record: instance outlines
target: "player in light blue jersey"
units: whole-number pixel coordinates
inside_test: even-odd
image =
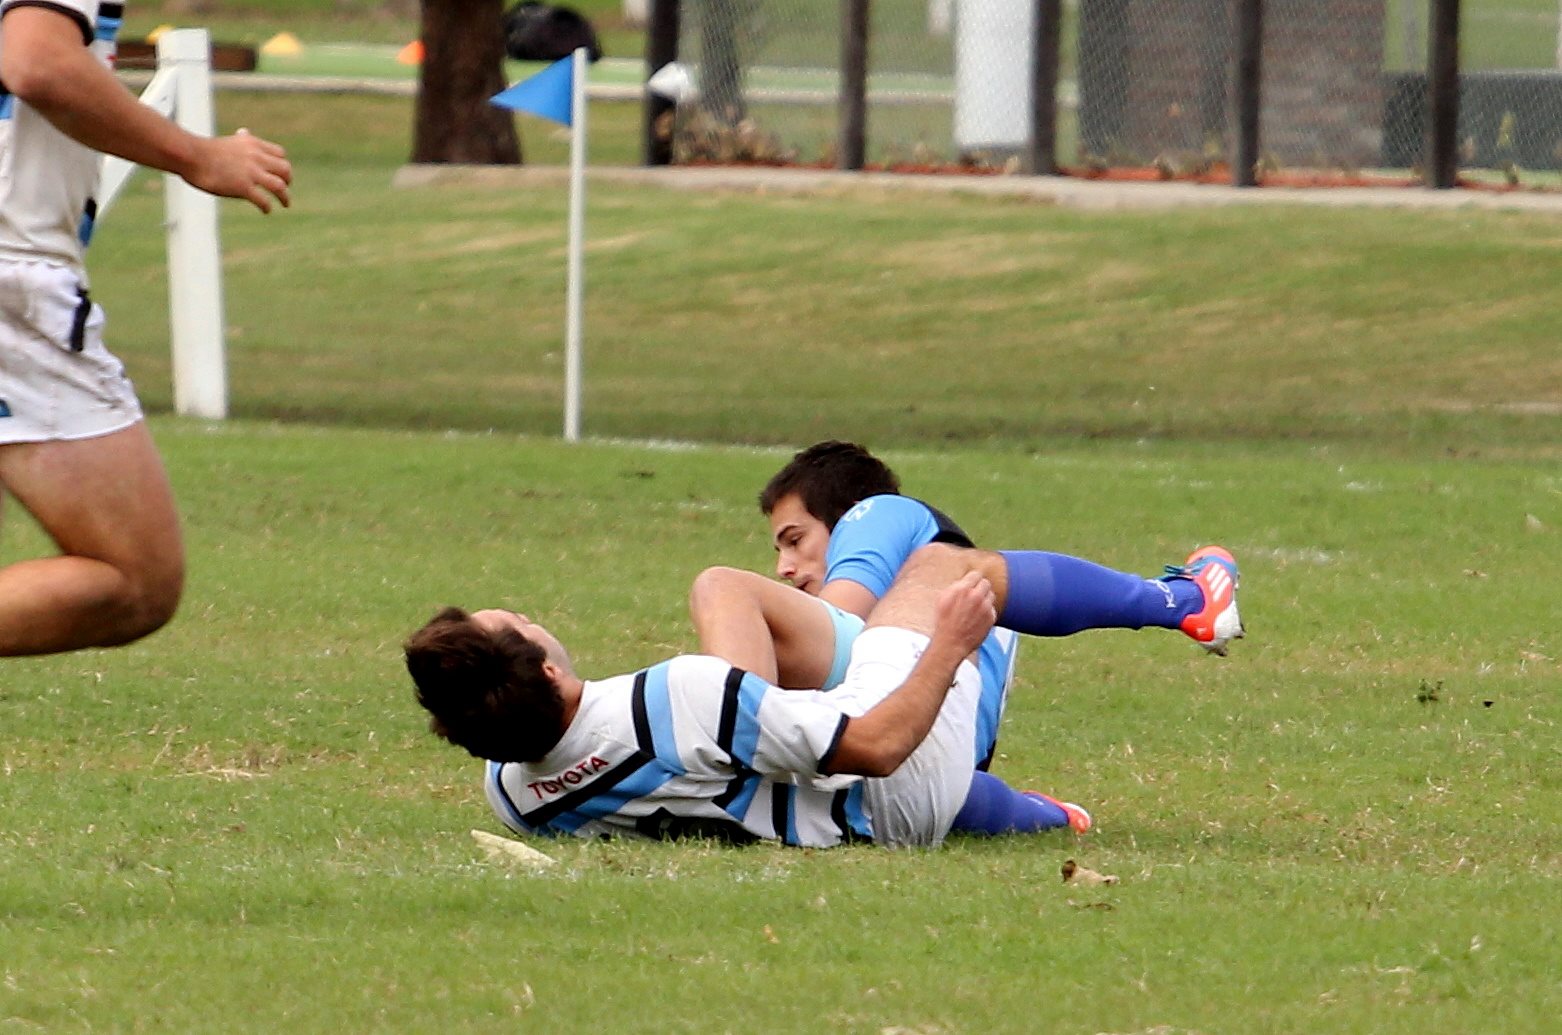
[[[602,680],[581,680],[562,645],[542,627],[514,611],[445,609],[408,640],[405,650],[408,668],[435,733],[487,761],[485,789],[499,819],[517,832],[588,836],[623,832],[662,837],[684,833],[822,847],[864,838],[883,845],[937,845],[965,803],[974,763],[970,752],[982,679],[967,658],[990,630],[996,613],[991,586],[971,566],[972,552],[932,547],[913,556],[854,642],[851,664],[840,687],[829,693],[786,690],[711,656],[682,656],[637,672]]]

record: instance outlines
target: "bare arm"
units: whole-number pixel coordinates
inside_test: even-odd
[[[193,135],[139,102],[83,46],[79,25],[61,12],[44,7],[16,7],[6,13],[0,41],[0,64],[7,89],[66,135],[95,150],[175,174],[207,193],[248,200],[263,212],[270,212],[272,197],[286,206],[290,204],[291,167],[280,146],[242,131],[230,137],[206,138]]]
[[[878,777],[890,775],[915,750],[932,728],[960,663],[976,649],[993,625],[996,615],[992,586],[980,575],[972,571],[942,591],[936,601],[935,624],[930,642],[904,683],[862,716],[849,719],[828,765],[831,772]]]

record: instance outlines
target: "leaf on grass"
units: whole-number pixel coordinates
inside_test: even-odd
[[[1080,885],[1110,885],[1118,883],[1119,879],[1116,875],[1107,875],[1079,865],[1072,859],[1067,859],[1061,867],[1062,879],[1065,883],[1072,883]]]
[[[490,861],[519,863],[529,868],[539,870],[557,865],[557,860],[512,838],[501,837],[474,828],[470,833],[472,837],[486,852]]]

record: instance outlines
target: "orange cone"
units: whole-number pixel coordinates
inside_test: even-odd
[[[396,60],[403,65],[418,66],[423,62],[425,54],[424,47],[421,40],[414,40],[399,51]]]

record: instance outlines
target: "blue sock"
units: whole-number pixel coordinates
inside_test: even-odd
[[[1116,628],[1137,629],[1147,626],[1178,628],[1183,618],[1203,608],[1203,593],[1192,580],[1181,578],[1161,580],[1120,572],[1075,557],[1042,551],[1000,551],[1008,566],[1008,591],[1005,606],[996,624],[1020,633],[1039,636],[1065,636],[1089,629]]]
[[[955,818],[950,831],[972,834],[995,835],[1011,833],[1031,833],[1068,826],[1068,817],[1064,810],[1043,799],[1026,795],[1011,788],[1000,779],[988,773],[976,771],[966,801]]]

